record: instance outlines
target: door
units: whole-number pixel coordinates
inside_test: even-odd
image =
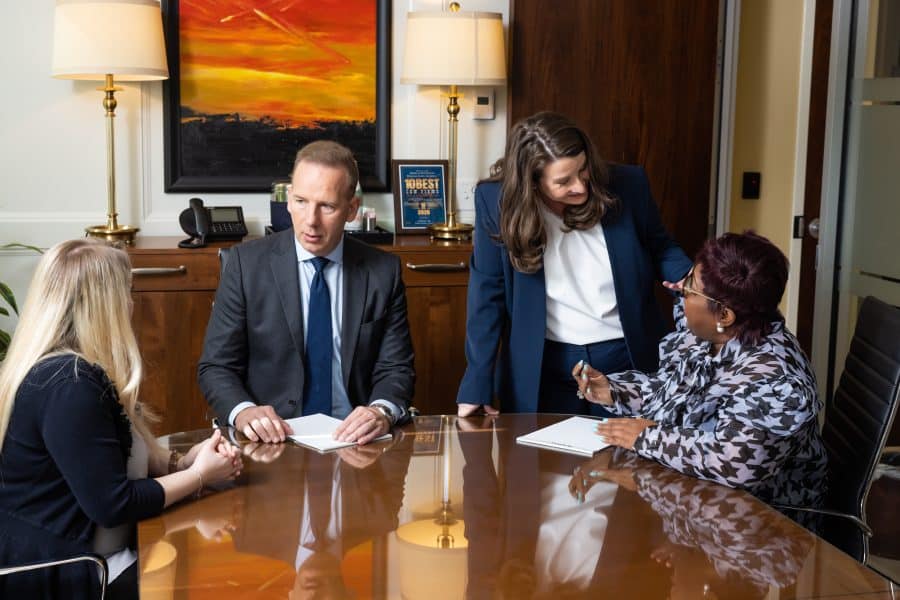
[[[719,0],[666,1],[568,0],[560,5],[541,0],[512,0],[510,26],[509,123],[544,109],[567,114],[586,130],[606,160],[641,165],[646,169],[666,228],[691,257],[710,232],[711,172],[716,105],[719,16]]]
[[[812,355],[812,341],[816,272],[821,223],[820,218],[820,208],[822,201],[822,182],[828,86],[833,0],[817,0],[816,5],[810,92],[809,121],[807,143],[807,166],[805,178],[804,211],[795,221],[794,237],[802,239],[800,281],[796,327],[796,335],[807,357]]]

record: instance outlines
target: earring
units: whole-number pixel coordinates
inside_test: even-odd
[[[716,331],[719,333],[724,333],[725,331],[725,327],[720,323],[722,322],[716,322]]]

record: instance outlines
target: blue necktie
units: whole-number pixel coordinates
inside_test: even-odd
[[[304,364],[305,370],[302,415],[320,413],[331,416],[332,407],[332,354],[333,350],[330,294],[325,279],[324,270],[330,261],[324,257],[314,257],[311,261],[315,269],[315,274],[311,283],[308,309],[307,324],[306,350]]]

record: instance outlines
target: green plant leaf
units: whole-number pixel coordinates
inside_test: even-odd
[[[1,306],[0,307],[0,315],[7,316],[9,316],[9,311],[5,308]]]
[[[18,313],[18,309],[14,295],[11,289],[4,283],[0,282],[0,295],[10,306],[17,315]]]
[[[1,246],[0,245],[0,249],[12,249],[16,248],[30,250],[38,253],[39,254],[43,254],[45,250],[39,247],[20,243],[14,242],[12,243],[8,243]]]
[[[10,343],[11,337],[6,331],[0,330],[0,362],[2,362],[5,358],[8,347]]]

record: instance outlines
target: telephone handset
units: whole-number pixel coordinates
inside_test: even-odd
[[[206,246],[207,242],[220,241],[238,241],[248,234],[241,207],[204,207],[203,202],[200,198],[190,198],[189,203],[189,208],[182,211],[179,217],[179,221],[182,228],[191,237],[178,243],[181,248],[200,248]]]

